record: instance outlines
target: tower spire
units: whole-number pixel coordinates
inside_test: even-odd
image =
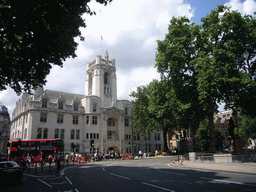
[[[105,58],[108,62],[109,58],[109,57],[107,49],[106,48]]]

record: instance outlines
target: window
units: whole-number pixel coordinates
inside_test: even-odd
[[[59,110],[63,110],[63,103],[65,102],[61,101],[58,103],[58,108]]]
[[[37,139],[41,139],[42,137],[42,128],[38,128],[37,131]]]
[[[46,128],[44,128],[43,137],[43,139],[47,139],[48,137],[48,129]]]
[[[55,133],[54,137],[55,139],[59,138],[59,129],[55,129]]]
[[[89,133],[86,133],[86,139],[89,139]]]
[[[125,115],[128,115],[128,108],[125,108]]]
[[[158,133],[158,140],[160,140],[160,133]]]
[[[27,139],[27,128],[25,128],[24,139]]]
[[[140,134],[138,133],[137,138],[138,142],[140,139]]]
[[[60,135],[60,139],[64,139],[65,130],[63,129],[61,129]]]
[[[107,126],[115,126],[115,122],[114,119],[110,118],[109,118],[107,122]]]
[[[47,122],[47,113],[41,113],[40,118],[40,122]]]
[[[80,130],[76,130],[76,139],[79,140],[80,138]]]
[[[78,104],[76,102],[74,105],[74,111],[78,111]]]
[[[47,108],[47,100],[45,99],[43,100],[42,101],[42,108]]]
[[[71,130],[71,139],[74,139],[75,135],[74,137],[75,133],[75,130]]]
[[[75,147],[75,152],[79,153],[80,145],[78,143]]]
[[[92,133],[90,133],[90,139],[93,139]]]
[[[108,73],[105,73],[104,76],[104,83],[105,85],[108,84]]]
[[[136,134],[136,133],[134,131],[133,140],[136,141],[136,137],[137,139]]]
[[[112,131],[107,131],[107,138],[110,139],[111,139],[112,133]]]
[[[92,116],[92,124],[95,124],[96,126],[97,122],[97,116]]]
[[[86,116],[86,124],[89,124],[89,116]]]
[[[129,119],[125,119],[125,126],[129,126]]]
[[[96,112],[96,104],[94,104],[93,107],[93,112]]]
[[[57,114],[57,123],[63,123],[63,114]]]
[[[99,139],[99,133],[97,133],[97,139]]]
[[[78,124],[78,115],[73,115],[73,124]]]

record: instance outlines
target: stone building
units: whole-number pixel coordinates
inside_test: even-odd
[[[126,100],[117,100],[117,90],[116,63],[114,59],[109,60],[108,52],[106,52],[105,57],[97,56],[95,60],[87,64],[85,88],[85,95],[49,90],[45,90],[41,87],[37,88],[32,96],[24,93],[17,103],[13,113],[11,132],[11,140],[22,139],[59,138],[64,140],[65,147],[65,151],[69,153],[72,149],[70,144],[75,143],[75,151],[82,153],[102,152],[108,153],[112,151],[116,151],[120,153],[136,153],[140,150],[152,151],[156,150],[162,150],[163,146],[163,138],[162,133],[155,132],[151,133],[151,140],[140,135],[136,135],[133,131],[131,120],[132,116],[132,106],[130,101]],[[90,147],[92,143],[94,143],[94,147]]]
[[[8,111],[8,110],[0,101],[0,153],[6,153],[6,144],[10,137],[10,128],[11,126],[10,119]]]

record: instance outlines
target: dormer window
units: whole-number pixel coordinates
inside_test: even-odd
[[[93,112],[96,112],[96,104],[94,104],[93,107]]]
[[[45,99],[43,100],[42,101],[42,108],[47,108],[47,100]]]
[[[74,111],[78,111],[78,104],[76,102],[74,105]]]
[[[63,103],[65,102],[61,101],[58,103],[58,108],[59,110],[63,110]]]

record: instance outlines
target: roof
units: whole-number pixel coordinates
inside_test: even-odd
[[[70,93],[58,91],[50,90],[45,90],[41,95],[34,99],[37,101],[39,101],[42,97],[46,96],[50,101],[52,103],[57,103],[58,99],[61,99],[65,101],[67,105],[68,104],[71,105],[73,100],[77,100],[80,101],[85,98],[86,98],[86,96],[81,94]]]

